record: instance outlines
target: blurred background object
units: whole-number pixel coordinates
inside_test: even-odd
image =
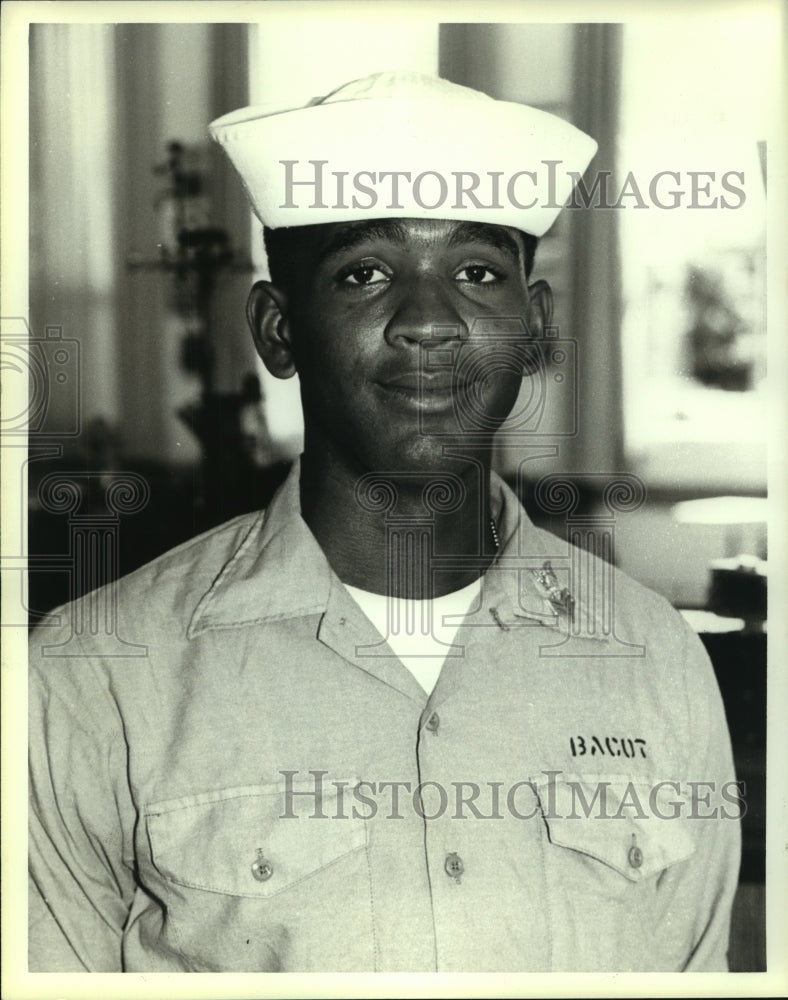
[[[709,562],[705,607],[680,610],[699,635],[713,663],[726,710],[738,780],[744,783],[747,810],[742,820],[742,857],[740,899],[735,918],[744,924],[747,912],[753,925],[761,927],[751,909],[762,906],[762,888],[765,880],[766,788],[767,616],[767,539],[768,504],[765,498],[729,496],[679,502],[673,509],[674,518],[681,524],[709,526],[723,530],[723,554]],[[766,943],[759,937],[753,955],[762,959]],[[748,967],[749,960],[743,952],[735,959]],[[741,931],[753,940],[753,926]]]
[[[768,518],[768,505],[765,498],[726,496],[678,503],[673,509],[676,520],[686,524],[722,525],[725,533],[725,555],[710,562],[710,578],[706,606],[709,612],[721,616],[741,620],[741,627],[751,632],[761,630],[767,618],[767,594],[766,529]]]
[[[218,391],[215,384],[216,354],[221,332],[214,329],[213,298],[221,278],[228,272],[249,273],[254,269],[246,254],[233,249],[228,232],[212,220],[212,201],[206,172],[209,160],[207,143],[188,147],[177,141],[167,143],[167,160],[154,168],[154,173],[164,177],[166,185],[154,200],[161,220],[159,254],[147,258],[141,253],[128,254],[127,265],[130,270],[145,270],[170,275],[168,309],[183,320],[180,356],[180,369],[198,379],[199,395],[175,411],[199,443],[202,452],[194,483],[193,510],[200,512],[196,527],[206,529],[265,503],[283,475],[267,426],[259,378],[254,368],[239,374],[239,391]]]

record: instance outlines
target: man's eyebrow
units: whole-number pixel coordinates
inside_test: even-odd
[[[506,229],[500,226],[490,224],[473,222],[461,222],[456,226],[448,240],[448,245],[452,247],[468,243],[481,243],[510,254],[519,263],[522,259],[522,246]]]
[[[368,241],[378,239],[388,240],[403,246],[407,240],[405,231],[401,223],[393,219],[379,219],[357,224],[352,224],[339,228],[332,236],[328,242],[319,252],[318,256],[321,263],[328,262],[339,254],[347,252]]]

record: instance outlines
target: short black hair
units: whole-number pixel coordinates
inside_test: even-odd
[[[283,290],[287,290],[291,283],[293,263],[297,260],[297,249],[307,230],[313,230],[311,226],[284,227],[273,229],[263,226],[264,244],[268,261],[269,272],[272,283]],[[522,231],[518,231],[522,239],[523,249],[524,270],[526,279],[530,277],[533,268],[536,250],[540,239]]]

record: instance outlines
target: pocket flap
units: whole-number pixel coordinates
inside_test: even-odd
[[[592,857],[634,882],[647,878],[690,856],[695,850],[693,840],[686,827],[686,820],[675,806],[685,801],[672,787],[604,776],[596,777],[563,775],[561,781],[536,784],[541,809],[551,843]]]
[[[165,878],[183,886],[238,896],[269,897],[318,873],[348,854],[366,846],[368,826],[363,820],[344,816],[337,808],[337,792],[332,782],[323,781],[321,816],[303,808],[288,816],[283,782],[237,787],[153,804],[146,809],[146,822],[154,866]],[[313,781],[293,785],[292,792],[308,792],[314,789]],[[358,782],[352,779],[337,784],[351,790]]]

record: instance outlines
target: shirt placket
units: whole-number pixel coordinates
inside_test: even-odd
[[[518,707],[523,692],[511,685],[520,629],[505,631],[491,621],[491,628],[467,630],[464,657],[439,682],[421,717],[417,754],[424,829],[425,863],[429,877],[436,948],[436,971],[513,970],[545,967],[550,949],[544,920],[540,920],[532,900],[544,898],[541,834],[536,796],[524,783],[518,794],[517,807],[526,813],[534,811],[534,820],[520,820],[509,812],[505,798],[516,781],[528,778],[525,769],[528,753],[517,729]],[[478,700],[484,688],[496,688],[489,699],[501,706],[496,715],[483,711],[486,724],[481,727]],[[491,933],[501,940],[501,951],[494,957],[484,945]]]

